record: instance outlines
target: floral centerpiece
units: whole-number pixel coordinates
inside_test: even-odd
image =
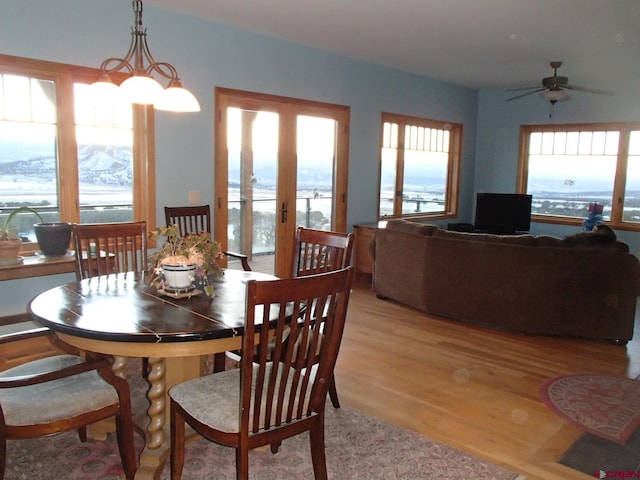
[[[151,240],[158,241],[160,237],[167,237],[166,242],[154,253],[148,257],[148,269],[150,276],[149,283],[157,288],[165,291],[182,289],[188,291],[194,281],[202,284],[206,294],[212,297],[213,291],[208,282],[209,274],[220,278],[224,272],[217,262],[223,255],[218,242],[212,240],[209,232],[189,234],[181,237],[177,224],[165,227],[161,227],[150,232],[149,236]],[[169,270],[173,271],[180,270],[185,270],[189,272],[189,285],[170,288]]]
[[[583,222],[583,229],[586,231],[592,231],[595,226],[603,222],[603,210],[604,206],[596,202],[589,203],[587,216]]]

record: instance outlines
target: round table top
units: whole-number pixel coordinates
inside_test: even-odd
[[[220,339],[241,335],[244,328],[246,297],[246,281],[251,280],[272,280],[277,277],[267,274],[226,269],[223,277],[210,280],[215,296],[211,298],[204,293],[186,298],[175,298],[161,294],[146,283],[143,274],[133,272],[95,277],[53,288],[35,297],[30,303],[28,309],[35,320],[57,332],[90,339],[117,342],[135,342],[152,343],[185,342]]]

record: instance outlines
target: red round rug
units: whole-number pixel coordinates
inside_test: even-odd
[[[576,424],[589,432],[617,443],[624,444],[640,424],[640,381],[624,377],[587,374],[566,375],[550,379],[544,382],[540,389],[540,396],[545,405],[561,417],[570,422]]]

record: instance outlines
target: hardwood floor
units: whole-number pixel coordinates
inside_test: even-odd
[[[460,322],[432,317],[390,301],[377,299],[368,286],[357,284],[352,294],[347,323],[336,370],[338,392],[342,403],[425,435],[433,439],[458,448],[527,476],[527,480],[558,480],[594,478],[558,464],[555,460],[584,432],[552,413],[539,399],[538,389],[544,380],[558,375],[583,372],[623,375],[636,379],[640,374],[640,322],[636,322],[635,340],[623,348],[605,342],[561,337],[526,335],[481,328]]]

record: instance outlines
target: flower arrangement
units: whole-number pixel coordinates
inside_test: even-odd
[[[603,210],[604,206],[596,202],[590,202],[588,208],[588,212],[587,216],[583,222],[583,229],[586,231],[592,231],[595,226],[601,224],[603,221]]]
[[[150,284],[163,289],[165,281],[163,271],[163,265],[195,266],[194,278],[205,286],[205,291],[209,296],[213,292],[207,287],[209,274],[220,278],[224,273],[223,269],[218,265],[218,261],[223,255],[218,242],[211,240],[210,233],[205,232],[180,236],[177,224],[165,227],[161,227],[150,232],[149,238],[155,241],[162,237],[166,237],[167,241],[154,253],[148,257],[148,270],[150,274]]]

